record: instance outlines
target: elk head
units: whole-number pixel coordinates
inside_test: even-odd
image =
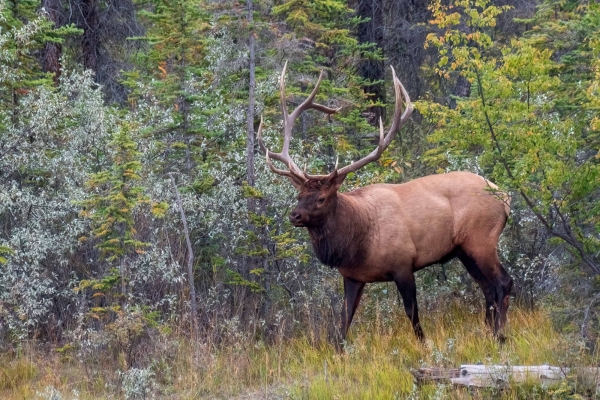
[[[322,225],[330,214],[335,211],[338,190],[348,174],[357,170],[369,163],[378,160],[383,152],[389,145],[399,130],[409,118],[413,111],[413,106],[407,92],[397,77],[392,66],[393,79],[395,90],[395,108],[392,125],[386,134],[380,117],[380,132],[378,145],[371,153],[359,160],[339,169],[337,161],[333,171],[327,175],[311,175],[299,168],[289,155],[289,147],[294,122],[303,112],[309,109],[314,109],[330,115],[341,109],[331,108],[314,102],[317,93],[324,74],[323,69],[311,94],[289,115],[286,104],[285,87],[286,61],[280,79],[280,95],[283,118],[283,146],[281,152],[277,153],[272,152],[265,147],[262,137],[263,120],[261,120],[257,135],[259,143],[266,155],[267,164],[274,173],[287,177],[298,191],[298,204],[290,214],[290,222],[297,227],[317,227]],[[282,162],[286,166],[287,170],[274,167],[272,159]],[[405,109],[402,113],[402,96],[405,102]]]

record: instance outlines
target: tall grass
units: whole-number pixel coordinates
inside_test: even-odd
[[[416,340],[406,317],[398,310],[384,316],[368,311],[380,309],[367,305],[352,327],[350,337],[344,352],[338,354],[326,340],[316,341],[306,333],[290,339],[283,337],[268,344],[256,339],[217,345],[199,338],[193,341],[175,333],[171,333],[155,340],[169,342],[168,346],[154,345],[151,367],[154,381],[147,398],[293,398],[302,399],[363,398],[380,399],[401,398],[452,398],[491,397],[514,398],[549,397],[580,392],[587,396],[595,395],[593,388],[585,387],[575,379],[564,383],[560,388],[541,388],[534,385],[510,387],[501,391],[492,390],[473,392],[447,385],[416,385],[410,370],[425,366],[455,368],[463,364],[481,363],[485,364],[586,366],[597,364],[597,355],[585,348],[580,340],[557,332],[545,310],[528,311],[514,307],[510,310],[506,344],[499,345],[483,322],[482,312],[467,309],[458,303],[451,303],[443,310],[424,312],[422,322],[427,339],[423,344]],[[55,352],[43,352],[34,348],[3,356],[0,366],[0,398],[12,399],[33,398],[50,387],[57,388],[66,400],[75,389],[80,399],[111,398],[123,394],[117,371],[121,367],[118,360],[104,359],[92,375],[79,363]]]

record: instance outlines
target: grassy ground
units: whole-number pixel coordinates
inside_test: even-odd
[[[514,307],[510,309],[506,344],[501,346],[492,338],[480,312],[466,311],[457,304],[449,304],[444,311],[423,313],[423,325],[427,340],[423,344],[415,340],[406,317],[398,312],[393,318],[380,318],[377,313],[368,318],[356,321],[346,351],[338,355],[328,343],[315,344],[310,336],[283,340],[269,346],[259,341],[235,343],[224,349],[200,341],[162,338],[169,345],[155,346],[155,361],[151,368],[151,376],[140,380],[137,388],[126,388],[115,371],[122,367],[122,360],[116,358],[112,366],[106,361],[96,365],[86,365],[55,351],[25,349],[0,356],[0,399],[50,398],[52,388],[61,393],[62,399],[130,398],[170,398],[174,399],[221,398],[257,399],[262,398],[329,399],[457,398],[570,398],[574,394],[593,398],[595,388],[586,386],[574,378],[555,388],[541,388],[534,385],[512,386],[501,391],[475,391],[444,385],[416,385],[410,370],[423,366],[456,367],[480,362],[484,364],[587,366],[598,364],[597,357],[572,337],[558,333],[553,327],[548,314],[543,311],[527,311]]]

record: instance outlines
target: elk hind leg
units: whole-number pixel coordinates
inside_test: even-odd
[[[475,252],[458,251],[458,257],[465,266],[469,273],[479,285],[483,292],[486,300],[486,322],[493,330],[495,336],[500,340],[504,340],[503,331],[506,321],[506,316],[509,305],[509,298],[513,283],[512,279],[501,264],[496,253],[495,247],[493,247],[493,252],[479,254]]]
[[[414,333],[420,341],[424,341],[424,335],[420,323],[418,313],[417,298],[416,285],[413,272],[395,277],[394,281],[399,291],[402,298],[405,311],[412,325]]]

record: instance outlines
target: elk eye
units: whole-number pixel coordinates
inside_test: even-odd
[[[324,203],[325,202],[325,198],[323,197],[322,197],[317,200],[317,204],[320,205]]]

